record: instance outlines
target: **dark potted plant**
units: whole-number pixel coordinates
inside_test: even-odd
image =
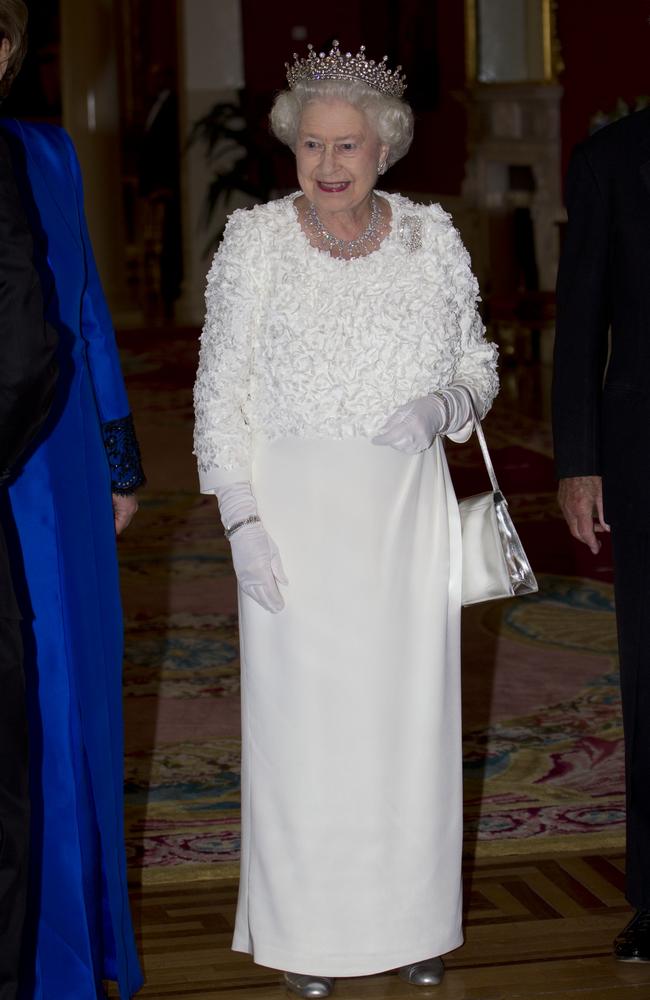
[[[268,201],[274,188],[275,175],[273,150],[265,119],[258,115],[248,98],[245,90],[240,90],[237,101],[216,102],[206,115],[195,122],[189,135],[188,146],[198,144],[202,146],[213,173],[205,197],[205,223],[209,236],[204,251],[206,255],[212,252],[221,239],[227,214],[235,193],[244,194],[254,203]]]

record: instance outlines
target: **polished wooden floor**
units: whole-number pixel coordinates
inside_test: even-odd
[[[480,862],[466,871],[466,946],[446,958],[447,972],[441,987],[421,990],[401,983],[394,974],[338,981],[335,996],[343,1000],[429,997],[438,1000],[532,1000],[551,997],[557,1000],[648,1000],[650,996],[650,965],[616,963],[611,957],[611,939],[627,920],[630,912],[623,895],[623,857],[619,854],[551,856]],[[254,965],[249,958],[229,951],[236,899],[235,881],[150,886],[133,891],[134,912],[147,981],[141,1000],[279,1000],[288,996],[276,972]]]

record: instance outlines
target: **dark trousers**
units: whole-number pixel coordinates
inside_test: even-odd
[[[626,885],[628,901],[637,909],[650,909],[650,533],[640,533],[616,526],[612,530],[615,576],[615,588],[624,730],[625,740],[627,824]]]
[[[29,811],[27,735],[20,621],[0,617],[0,1000],[14,1000],[17,993],[18,968],[25,909],[29,831]]]

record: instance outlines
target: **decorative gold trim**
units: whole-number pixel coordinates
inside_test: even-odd
[[[551,82],[553,79],[553,40],[551,0],[542,0],[542,35],[543,57],[543,76],[544,82]]]
[[[477,81],[477,63],[478,59],[477,38],[477,0],[465,0],[465,62],[466,80],[468,85],[474,85]]]
[[[565,67],[563,61],[560,40],[557,28],[557,20],[558,4],[559,0],[550,0],[550,27],[551,69],[550,76],[551,82],[557,82],[558,77],[563,71]]]

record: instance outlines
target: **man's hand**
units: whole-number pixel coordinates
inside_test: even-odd
[[[558,496],[559,504],[572,536],[587,545],[594,555],[600,551],[601,543],[596,537],[596,533],[609,532],[610,528],[604,520],[602,492],[602,479],[599,475],[562,478],[559,483]]]
[[[112,496],[115,529],[116,535],[120,535],[123,530],[127,528],[138,509],[138,502],[135,495],[122,495],[113,493]]]

